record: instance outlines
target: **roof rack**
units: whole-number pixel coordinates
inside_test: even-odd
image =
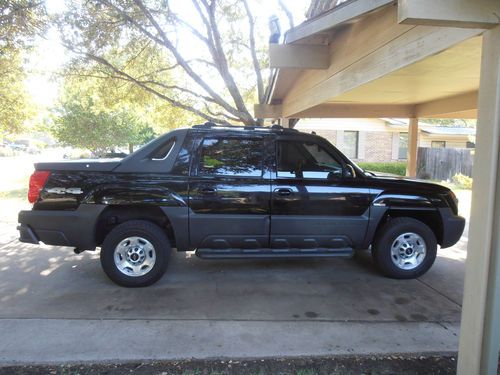
[[[193,128],[204,129],[230,129],[253,130],[275,131],[288,132],[298,132],[298,130],[289,128],[285,128],[279,125],[272,125],[271,127],[255,125],[256,126],[242,125],[227,125],[219,124],[212,122],[205,122],[204,124],[194,125]]]
[[[234,125],[226,124],[228,125],[213,123],[215,122],[205,122],[204,124],[196,125],[193,126],[193,128],[202,128],[207,129],[213,128],[230,129],[234,128],[234,129],[255,130],[265,130],[269,129],[268,127],[260,126],[238,125]]]
[[[276,124],[275,124],[270,127],[270,129],[273,131],[290,132],[299,132],[299,130],[292,128],[286,128],[280,125]]]

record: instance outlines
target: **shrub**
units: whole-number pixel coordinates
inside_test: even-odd
[[[403,176],[406,174],[406,170],[407,162],[361,162],[356,164],[365,170],[369,171],[385,173],[393,174]]]
[[[467,189],[472,189],[473,178],[472,180],[472,178],[462,174],[457,174],[452,177],[452,181],[456,184],[458,188]]]

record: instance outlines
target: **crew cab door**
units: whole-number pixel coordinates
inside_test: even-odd
[[[362,243],[366,232],[369,215],[369,189],[362,184],[360,180],[352,175],[352,169],[347,169],[346,163],[335,148],[325,141],[315,137],[293,137],[281,136],[276,140],[275,147],[276,163],[272,183],[271,247],[276,248],[307,248],[316,249],[321,248],[338,249],[354,248]]]
[[[189,223],[191,247],[210,249],[253,249],[269,247],[270,205],[270,174],[269,167],[272,150],[272,142],[264,136],[259,136],[243,138],[239,136],[215,136],[207,134],[201,141],[192,169],[189,185],[189,204],[190,208]]]

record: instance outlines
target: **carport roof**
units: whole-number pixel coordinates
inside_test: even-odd
[[[333,9],[318,15],[288,32],[283,45],[270,45],[270,65],[275,69],[266,104],[256,106],[256,117],[268,118],[283,117],[293,118],[316,117],[427,117],[476,118],[483,28],[464,28],[407,24],[394,0],[351,0]]]

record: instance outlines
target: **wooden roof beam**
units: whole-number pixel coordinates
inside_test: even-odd
[[[500,1],[496,0],[398,0],[398,22],[404,24],[455,27],[470,28],[491,28],[500,24]]]
[[[281,118],[282,116],[282,107],[281,105],[259,104],[254,104],[254,117],[258,119],[272,119]]]
[[[284,44],[269,44],[269,50],[270,68],[276,68],[280,69],[285,68],[308,69],[327,69],[330,64],[330,60],[329,47],[325,45],[318,45],[298,44],[294,45]]]
[[[414,116],[414,106],[412,105],[362,104],[340,103],[326,103],[311,108],[295,115],[296,118],[384,118],[388,117],[401,118],[409,118]]]
[[[478,92],[476,91],[466,93],[433,101],[418,104],[415,109],[416,115],[421,118],[430,117],[444,117],[448,118],[453,117],[459,114],[469,116],[466,118],[475,118],[477,113],[478,99]]]
[[[362,104],[340,103],[326,103],[314,107],[295,115],[294,118],[383,118],[387,117],[402,118],[414,117],[415,113],[415,105],[398,105],[376,104]],[[282,105],[254,104],[254,117],[261,119],[274,119],[283,117]]]

